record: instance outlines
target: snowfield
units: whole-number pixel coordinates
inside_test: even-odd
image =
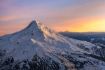
[[[105,70],[105,55],[104,50],[100,50],[102,49],[101,47],[85,41],[75,40],[77,39],[68,38],[57,33],[50,29],[44,25],[36,22],[37,21],[32,21],[26,28],[20,31],[13,34],[7,35],[0,37],[0,70]]]

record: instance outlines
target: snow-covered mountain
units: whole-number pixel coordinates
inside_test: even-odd
[[[8,35],[6,35],[2,37],[0,37],[0,70],[89,70],[87,69],[94,70],[105,70],[105,58],[102,56],[105,56],[105,55],[102,51],[101,53],[101,47],[99,46],[97,46],[88,42],[84,41],[77,40],[70,38],[65,37],[55,32],[42,24],[35,22],[37,21],[32,21],[29,25],[29,26],[22,30],[16,33]]]

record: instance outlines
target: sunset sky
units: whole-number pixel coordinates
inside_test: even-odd
[[[41,23],[45,24],[46,25],[50,28],[58,32],[63,31],[80,32],[105,32],[105,0],[0,0],[0,35],[2,35],[15,32],[20,30],[27,26],[31,21],[35,19]]]

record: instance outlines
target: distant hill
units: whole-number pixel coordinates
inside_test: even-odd
[[[82,33],[74,32],[60,32],[60,34],[61,34],[68,37],[76,39],[81,40],[87,41],[95,44],[100,44],[103,45],[101,44],[105,45],[105,32],[86,32]]]

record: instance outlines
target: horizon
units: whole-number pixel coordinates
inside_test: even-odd
[[[7,35],[13,34],[21,31],[27,28],[27,27],[29,27],[32,22],[34,21],[38,23],[38,21],[35,20],[33,20],[30,22],[31,23],[18,30],[13,32],[11,32],[6,34],[1,34],[0,37]],[[105,32],[89,32],[87,31],[87,32],[72,32],[72,31],[70,32],[70,31],[61,31],[61,32],[57,32],[57,33],[96,33],[97,34],[97,33],[105,33]],[[52,29],[51,29],[52,30]],[[56,31],[55,32],[56,32]]]
[[[39,21],[39,22],[44,24],[50,28],[57,32],[66,32],[64,31],[73,32],[105,32],[105,0],[90,0],[92,1],[86,0],[64,0],[52,0],[54,1],[45,0],[41,1],[41,0],[10,0],[12,1],[6,0],[1,0],[0,3],[0,36],[4,35],[9,34],[20,31],[21,30],[27,26],[31,21],[31,20],[35,19]]]
[[[1,37],[7,35],[16,33],[21,31],[27,27],[29,26],[33,20],[36,21],[37,23],[41,23],[40,22],[34,19],[32,20],[32,21],[27,24],[26,24],[21,27],[20,27],[16,30],[8,33],[4,33],[0,34]],[[68,30],[62,31],[58,31],[58,32],[54,30],[54,31],[58,33],[66,32],[75,33],[105,33],[103,30],[103,32],[101,31],[79,31],[81,32],[77,31],[78,32],[74,31],[66,31]],[[53,30],[52,28],[49,29]],[[49,28],[48,25],[47,27]],[[43,23],[42,22],[42,24],[43,24]],[[46,25],[45,24],[45,26],[46,26]]]

